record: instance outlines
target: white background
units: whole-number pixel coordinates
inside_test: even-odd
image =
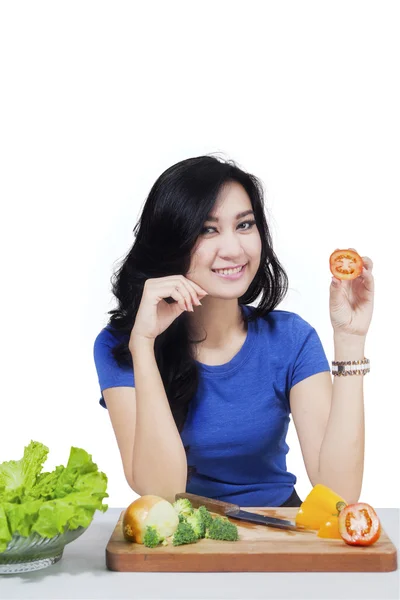
[[[398,2],[309,2],[175,2],[2,2],[0,9],[0,105],[2,327],[0,460],[18,459],[31,439],[41,441],[51,449],[45,470],[67,462],[71,445],[85,448],[109,478],[109,506],[125,506],[136,498],[124,478],[120,457],[107,411],[98,404],[100,393],[93,357],[93,342],[115,305],[109,288],[112,272],[133,242],[133,229],[151,185],[164,170],[181,159],[217,151],[259,177],[264,183],[267,211],[276,252],[288,274],[291,288],[280,308],[297,312],[317,329],[329,360],[333,360],[333,341],[329,313],[329,257],[334,248],[351,247],[373,260],[376,289],[374,317],[367,337],[366,355],[371,361],[371,373],[365,377],[366,450],[362,500],[376,507],[399,507],[399,283],[398,278],[400,129],[399,106],[400,6]],[[288,469],[298,475],[297,491],[303,499],[311,489],[292,422],[288,437]]]

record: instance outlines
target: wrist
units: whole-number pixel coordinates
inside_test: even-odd
[[[147,348],[154,349],[155,340],[154,338],[150,338],[143,336],[135,334],[131,334],[129,344],[129,348],[132,353],[139,349]]]
[[[344,334],[334,332],[334,361],[345,361],[362,360],[364,357],[366,337],[352,334]]]

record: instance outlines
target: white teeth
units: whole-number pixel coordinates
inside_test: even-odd
[[[219,270],[215,270],[215,272],[220,273],[226,275],[234,274],[239,272],[240,270],[241,272],[242,267],[239,267],[235,269],[227,269]]]

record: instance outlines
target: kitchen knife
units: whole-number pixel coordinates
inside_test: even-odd
[[[175,494],[175,500],[182,498],[187,498],[195,509],[202,505],[206,507],[209,511],[226,516],[231,518],[282,529],[291,530],[302,532],[307,531],[303,526],[299,526],[293,521],[280,519],[246,511],[240,509],[239,505],[218,500],[189,493],[184,492]]]

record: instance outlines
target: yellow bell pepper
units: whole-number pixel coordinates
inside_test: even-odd
[[[318,531],[317,536],[323,538],[339,539],[342,540],[342,536],[340,534],[338,524],[338,516],[331,516],[320,528]]]
[[[337,516],[342,508],[347,505],[346,501],[332,490],[322,484],[316,484],[300,506],[295,518],[296,525],[302,526],[308,529],[318,530],[328,522],[331,517]]]

